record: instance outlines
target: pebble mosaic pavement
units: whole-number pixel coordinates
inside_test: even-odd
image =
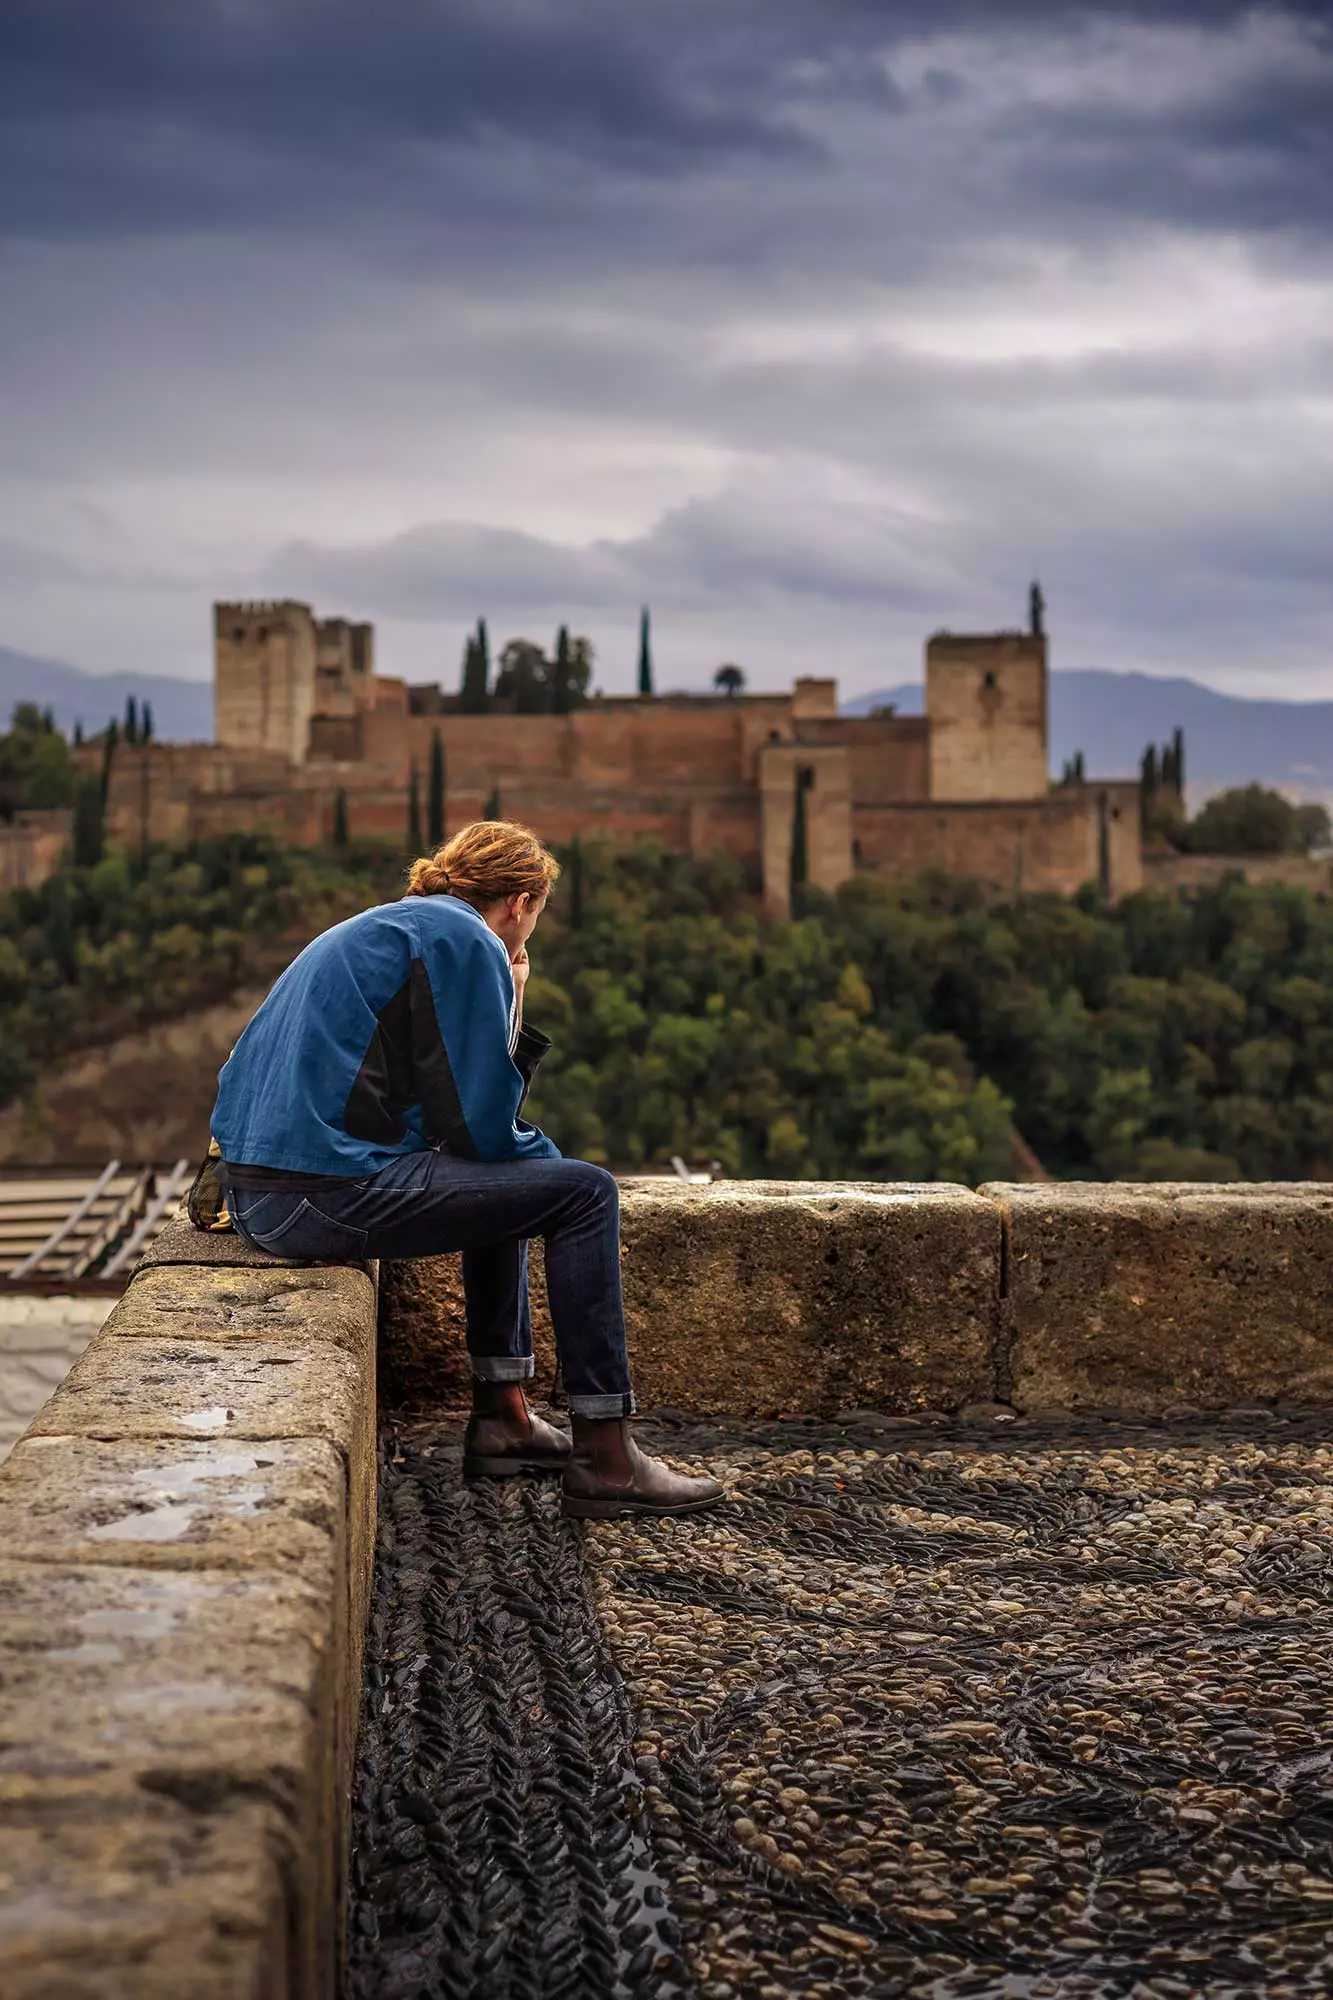
[[[1204,1423],[858,1421],[741,1426],[641,1424],[640,1441],[679,1463],[708,1464],[729,1488],[726,1508],[691,1520],[569,1524],[552,1481],[461,1484],[458,1425],[400,1424],[384,1436],[380,1535],[356,1801],[350,1990],[357,2000],[597,2000],[991,1996],[1304,1999],[1333,1987],[1333,1446],[1333,1419],[1252,1415]]]

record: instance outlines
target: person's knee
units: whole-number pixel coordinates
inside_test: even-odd
[[[576,1186],[589,1205],[608,1209],[614,1212],[618,1211],[618,1183],[614,1175],[604,1168],[592,1163],[579,1161],[570,1163],[577,1168]]]

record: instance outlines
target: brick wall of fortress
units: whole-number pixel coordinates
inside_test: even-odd
[[[352,740],[364,754],[292,765],[277,751],[225,749],[207,745],[160,745],[116,754],[108,802],[110,837],[134,845],[146,824],[153,840],[180,840],[233,829],[268,830],[299,843],[329,838],[337,791],[344,790],[353,835],[402,838],[411,765],[417,765],[423,794],[436,730],[445,750],[447,819],[451,828],[480,816],[492,790],[499,789],[503,811],[532,820],[547,838],[558,841],[594,831],[625,839],[649,834],[695,853],[722,851],[742,860],[757,860],[760,848],[759,752],[774,732],[816,746],[847,740],[846,726],[827,716],[793,721],[790,695],[731,703],[721,700],[599,702],[566,717],[495,715],[409,716],[403,708],[383,706],[362,714]],[[921,718],[871,718],[860,722],[847,752],[853,795],[870,803],[926,795],[926,725]]]

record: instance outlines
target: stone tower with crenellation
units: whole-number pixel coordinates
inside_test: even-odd
[[[214,681],[215,741],[224,748],[275,750],[300,763],[307,754],[310,718],[314,710],[317,673],[317,627],[310,606],[292,600],[214,604]]]
[[[350,717],[374,682],[373,626],[339,617],[316,620],[309,605],[293,600],[214,604],[214,675],[215,741],[224,748],[277,750],[297,764],[305,762],[310,753],[311,716]]]
[[[925,665],[926,709],[929,722],[929,797],[944,802],[1036,800],[1048,792],[1048,679],[1046,639],[1043,633],[1004,632],[982,635],[956,635],[940,631],[927,640]]]

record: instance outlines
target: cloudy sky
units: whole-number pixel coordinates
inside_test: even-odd
[[[86,666],[206,676],[212,598],[289,594],[378,624],[380,671],[453,681],[465,628],[485,612],[494,635],[547,637],[562,617],[593,638],[603,687],[630,686],[639,603],[652,605],[659,685],[700,685],[721,660],[739,660],[757,687],[832,670],[850,695],[915,677],[925,633],[1021,624],[1032,575],[1045,586],[1055,664],[1189,673],[1235,693],[1333,695],[1333,39],[1325,3],[1275,7],[856,0],[102,0],[4,0],[0,34],[0,643]]]

